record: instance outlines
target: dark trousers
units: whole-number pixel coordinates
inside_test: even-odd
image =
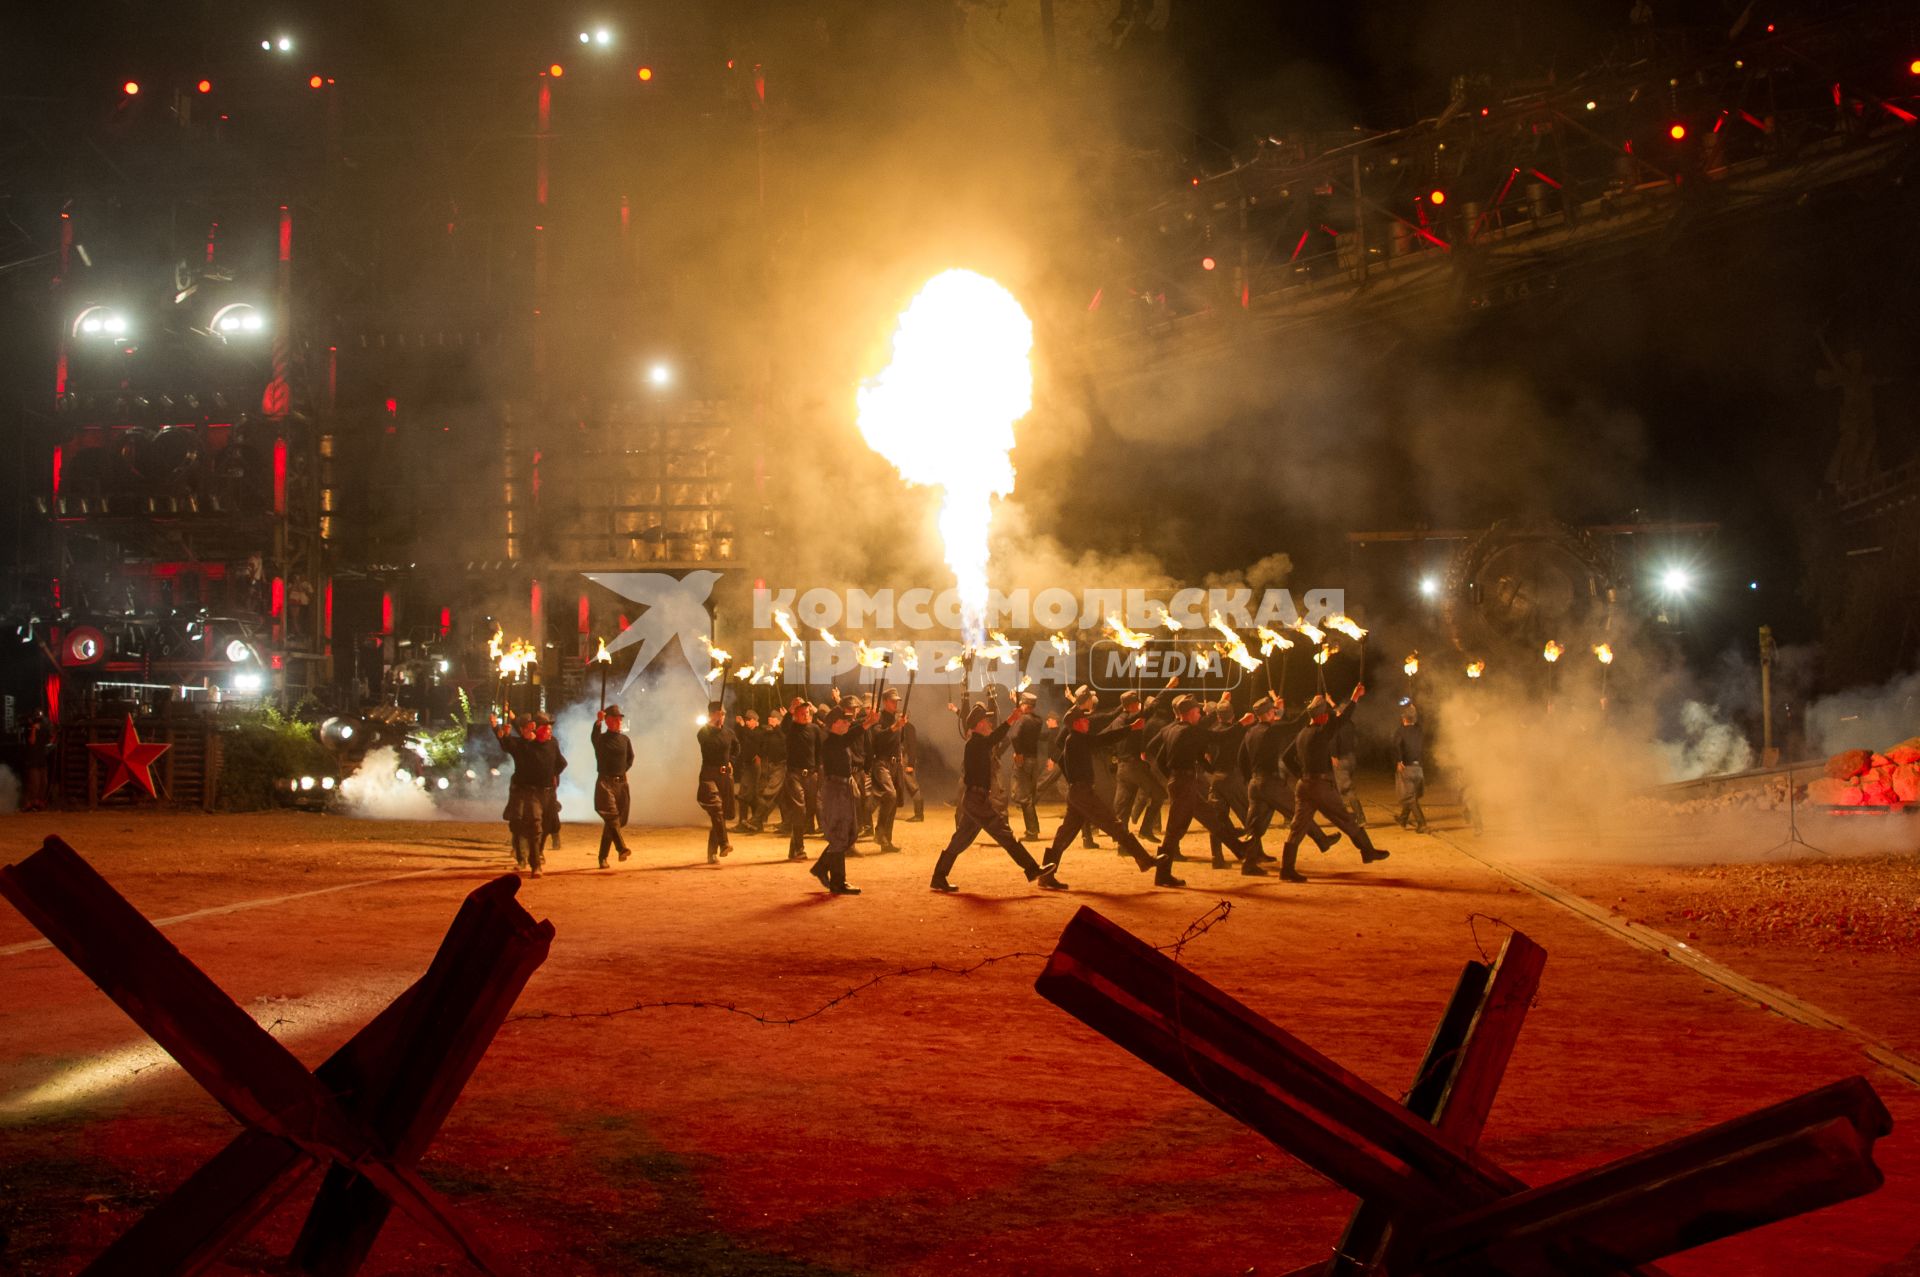
[[[1029,853],[1014,836],[1005,814],[994,806],[989,790],[973,787],[966,787],[956,810],[956,830],[951,840],[938,859],[933,877],[934,882],[944,881],[959,857],[983,831],[1002,847],[1030,879],[1038,875],[1039,868]]]
[[[850,777],[825,777],[820,784],[820,823],[826,838],[826,845],[815,872],[830,888],[846,886],[845,860],[852,847],[856,832],[858,797],[855,781]]]
[[[1249,815],[1246,831],[1246,838],[1257,845],[1261,844],[1276,812],[1283,817],[1283,826],[1290,826],[1296,810],[1291,776],[1283,772],[1257,774],[1249,788]],[[1332,844],[1329,837],[1309,816],[1307,834],[1323,851]]]
[[[751,795],[750,810],[750,822],[755,832],[763,829],[768,815],[780,802],[786,786],[786,766],[784,761],[762,760],[759,770],[757,791]]]
[[[1040,830],[1037,808],[1037,785],[1041,763],[1038,757],[1014,755],[1012,759],[1009,807],[1018,809],[1022,817],[1024,833],[1029,837],[1038,837]]]
[[[531,786],[511,785],[503,814],[511,832],[516,862],[537,869],[542,867],[544,859],[542,837],[545,791]]]
[[[1299,843],[1306,837],[1316,814],[1346,835],[1365,856],[1376,851],[1364,829],[1350,815],[1333,778],[1327,775],[1303,777],[1296,785],[1294,815],[1283,851],[1282,872],[1293,870]]]
[[[1344,804],[1355,821],[1364,825],[1367,818],[1354,782],[1357,771],[1357,760],[1348,754],[1332,758],[1334,782]]]
[[[795,769],[788,766],[785,777],[785,787],[781,801],[784,821],[787,827],[789,839],[789,857],[804,858],[804,838],[817,811],[817,786],[814,772],[810,769]]]
[[[610,849],[617,848],[624,856],[628,850],[619,830],[627,823],[630,811],[630,792],[627,777],[623,775],[599,776],[596,781],[594,796],[594,807],[603,824],[599,848],[599,861],[605,865]]]
[[[1165,795],[1165,788],[1143,759],[1123,757],[1118,764],[1113,805],[1116,813],[1122,820],[1130,823],[1138,820],[1142,837],[1153,837],[1157,828],[1159,805]]]
[[[1044,854],[1043,863],[1049,867],[1058,867],[1065,849],[1079,833],[1087,829],[1099,829],[1115,839],[1123,853],[1131,856],[1142,870],[1154,866],[1154,858],[1119,819],[1109,803],[1101,796],[1091,782],[1080,784],[1068,783],[1066,800],[1066,812],[1061,825]]]
[[[915,819],[922,817],[924,801],[916,768],[906,765],[903,759],[896,764],[896,787],[899,803],[903,805],[909,803],[913,805]]]
[[[763,764],[757,758],[741,762],[736,769],[735,789],[738,814],[736,827],[744,831],[750,830],[755,799],[759,791],[759,774]]]
[[[1198,822],[1219,844],[1244,861],[1252,848],[1238,836],[1222,810],[1208,801],[1204,779],[1196,770],[1175,772],[1169,779],[1167,822],[1160,848],[1161,855],[1178,856],[1181,839],[1193,823]]]
[[[727,767],[707,767],[700,770],[697,797],[698,804],[707,812],[710,823],[707,851],[711,858],[729,847],[728,826],[736,811],[731,773]]]
[[[899,802],[898,783],[898,759],[881,759],[874,762],[868,775],[868,787],[873,803],[873,828],[876,840],[884,849],[893,846],[893,830]]]
[[[1402,826],[1410,825],[1417,830],[1424,831],[1427,822],[1420,801],[1424,794],[1424,772],[1420,763],[1401,764],[1397,769],[1395,781],[1399,808],[1397,819]]]

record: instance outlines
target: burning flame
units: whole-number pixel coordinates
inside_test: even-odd
[[[488,641],[488,653],[490,662],[497,664],[502,655],[503,633],[502,627],[496,622]]]
[[[1466,676],[1471,679],[1477,679],[1481,677],[1485,668],[1485,662],[1481,660],[1476,660],[1469,663],[1466,667]]]
[[[1613,660],[1613,653],[1609,644],[1601,643],[1593,647],[1593,653],[1602,665],[1610,665]]]
[[[1270,657],[1273,652],[1290,650],[1295,645],[1280,633],[1266,627],[1259,627],[1257,633],[1261,646],[1260,650],[1263,657]]]
[[[789,643],[796,647],[803,646],[793,625],[791,617],[785,612],[780,610],[775,610],[772,618],[785,635]]]
[[[1363,640],[1369,632],[1343,614],[1335,614],[1326,619],[1326,629],[1343,634],[1357,642]]]
[[[841,642],[828,630],[823,627],[819,631],[822,641],[825,642],[829,649],[837,649]]]
[[[495,658],[496,669],[502,678],[514,678],[522,674],[528,665],[537,663],[535,647],[529,640],[517,639],[501,648],[500,637],[497,633],[489,642],[489,651]]]
[[[947,561],[956,576],[965,634],[976,642],[982,629],[987,597],[988,535],[994,500],[1014,491],[1014,425],[1032,409],[1032,323],[1016,299],[1001,285],[972,271],[951,270],[930,279],[899,318],[889,366],[857,392],[858,424],[867,444],[893,464],[906,482],[943,489],[940,525]]]
[[[1109,614],[1105,620],[1106,633],[1122,647],[1128,650],[1137,651],[1144,647],[1150,641],[1148,635],[1129,629],[1117,614]]]
[[[969,650],[963,648],[961,652],[956,653],[943,664],[942,668],[944,672],[955,672],[964,668]]]
[[[1022,675],[1016,687],[1016,694],[1025,693],[1031,686],[1033,681],[1030,675]]]
[[[611,664],[612,659],[604,638],[598,638],[596,652],[591,663]]]
[[[889,648],[869,646],[864,639],[856,640],[856,665],[865,668],[882,668],[888,664],[890,655]]]
[[[1334,644],[1326,644],[1319,648],[1313,656],[1313,660],[1316,664],[1324,666],[1328,661],[1330,657],[1339,648]]]
[[[1565,649],[1557,641],[1550,639],[1546,643],[1543,649],[1544,658],[1549,664],[1557,662]]]
[[[1057,632],[1050,636],[1048,641],[1056,652],[1063,654],[1070,652],[1070,643],[1063,632]]]
[[[1303,619],[1293,623],[1291,627],[1314,643],[1319,644],[1324,642],[1325,636],[1324,631]]]
[[[1403,664],[1403,671],[1410,678],[1418,674],[1420,666],[1417,652],[1408,656]]]
[[[1222,645],[1220,652],[1248,671],[1257,669],[1260,663],[1258,659],[1253,657],[1244,641],[1224,620],[1219,612],[1215,611],[1210,618],[1211,625],[1226,638],[1226,643]]]
[[[1160,618],[1161,623],[1169,632],[1177,632],[1183,629],[1183,625],[1170,612],[1163,609]]]
[[[1004,664],[1014,663],[1018,658],[1019,646],[1011,641],[1001,631],[991,631],[990,642],[977,650],[976,655],[985,659],[998,661]]]
[[[917,648],[910,643],[901,649],[901,659],[904,668],[911,673],[917,673],[919,666],[919,660]]]

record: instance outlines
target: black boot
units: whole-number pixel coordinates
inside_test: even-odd
[[[1283,881],[1294,883],[1302,883],[1308,880],[1296,870],[1297,843],[1290,841],[1283,846],[1280,869],[1278,876]]]
[[[1162,887],[1183,887],[1187,884],[1183,881],[1172,874],[1173,853],[1167,852],[1161,854],[1156,861],[1156,871],[1154,885]]]

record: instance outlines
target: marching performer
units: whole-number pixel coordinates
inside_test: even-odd
[[[707,846],[707,862],[716,865],[720,857],[731,854],[728,826],[735,812],[732,778],[732,762],[736,749],[735,738],[727,726],[724,703],[717,700],[709,704],[707,723],[698,730],[697,739],[701,754],[696,800],[707,814],[710,824]]]
[[[1031,883],[1040,877],[1042,870],[1012,832],[1004,812],[995,807],[991,793],[994,751],[1028,711],[1017,704],[1004,724],[993,725],[993,711],[988,704],[973,704],[968,708],[964,721],[967,734],[963,753],[962,792],[953,836],[937,862],[930,885],[935,892],[950,893],[958,890],[947,879],[958,858],[982,831],[990,835],[1009,855]]]
[[[598,868],[609,868],[609,851],[617,848],[620,861],[628,860],[630,852],[620,832],[630,817],[630,792],[627,774],[634,761],[633,744],[623,731],[623,712],[617,704],[607,706],[598,713],[591,734],[597,773],[594,794],[594,810],[603,822],[598,855]]]
[[[1061,769],[1067,788],[1065,817],[1044,855],[1040,887],[1058,891],[1068,887],[1056,877],[1065,849],[1084,828],[1100,828],[1116,839],[1123,855],[1131,856],[1141,870],[1156,869],[1155,885],[1173,887],[1186,885],[1171,874],[1171,856],[1153,857],[1114,812],[1095,786],[1095,755],[1098,750],[1144,730],[1144,720],[1137,711],[1123,707],[1095,722],[1096,694],[1084,686],[1075,691],[1056,742]]]
[[[1307,707],[1308,724],[1283,751],[1281,758],[1299,778],[1295,793],[1295,811],[1282,856],[1281,876],[1291,881],[1302,880],[1294,868],[1298,845],[1306,836],[1316,814],[1347,836],[1359,850],[1363,864],[1387,858],[1390,853],[1374,848],[1364,828],[1352,818],[1334,780],[1335,733],[1364,693],[1364,686],[1356,684],[1347,701],[1337,709],[1326,695],[1316,695]]]

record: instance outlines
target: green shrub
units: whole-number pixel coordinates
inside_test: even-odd
[[[275,789],[289,777],[330,774],[336,767],[334,756],[320,743],[315,726],[297,717],[284,716],[271,706],[234,715],[222,728],[222,764],[218,792],[219,807],[228,810],[259,810],[275,805]]]

